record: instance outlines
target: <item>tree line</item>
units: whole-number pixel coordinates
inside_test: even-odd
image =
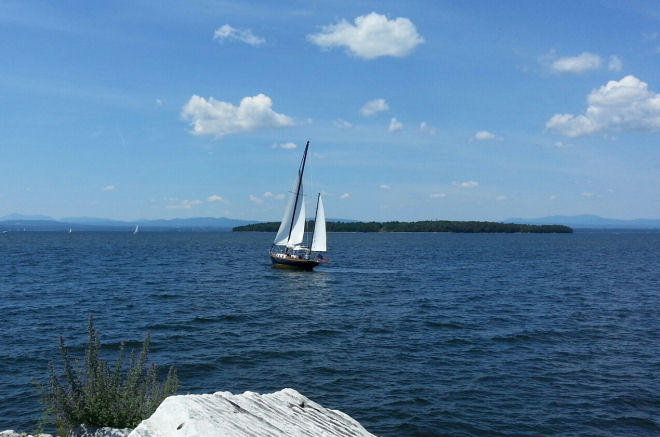
[[[482,221],[451,221],[440,220],[432,221],[402,222],[398,221],[382,222],[326,222],[326,228],[327,232],[436,232],[459,233],[573,233],[572,228],[562,225],[537,225],[506,223]],[[277,232],[280,222],[267,222],[234,227],[233,232],[249,231],[256,232]],[[314,229],[314,221],[308,221],[307,226],[310,231]]]

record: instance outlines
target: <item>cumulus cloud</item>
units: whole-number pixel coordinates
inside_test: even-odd
[[[237,107],[228,102],[218,101],[213,98],[206,99],[194,94],[182,109],[182,118],[192,126],[192,134],[201,136],[206,135],[220,137],[226,135],[254,131],[262,129],[276,128],[294,125],[293,119],[288,116],[274,112],[271,108],[273,103],[270,97],[263,94],[259,94],[255,96],[243,98]]]
[[[276,149],[276,148],[287,149],[293,149],[297,148],[297,145],[295,143],[291,142],[286,142],[288,143],[274,144],[271,147],[271,148]]]
[[[221,42],[226,40],[242,42],[254,46],[263,44],[266,41],[262,38],[255,36],[250,29],[237,29],[227,24],[226,24],[215,30],[213,39]]]
[[[207,197],[207,201],[212,202],[223,201],[224,199],[223,197],[215,194]]]
[[[480,184],[476,181],[470,181],[460,182],[454,181],[453,180],[452,185],[461,188],[473,188],[478,186]]]
[[[658,32],[651,32],[649,33],[643,33],[642,36],[643,41],[646,42],[655,41],[660,35],[660,33]]]
[[[340,199],[346,199],[350,198],[350,197],[349,193],[342,193],[344,194],[340,195]]]
[[[477,140],[481,141],[486,140],[491,140],[496,138],[496,135],[490,132],[486,131],[479,131],[474,135],[474,139]]]
[[[587,52],[583,52],[582,54],[572,57],[562,57],[554,61],[550,67],[555,71],[561,73],[582,73],[590,70],[594,70],[600,68],[602,61],[601,57],[595,54]]]
[[[392,187],[386,184],[382,184],[378,187],[384,190],[390,190],[391,188]]]
[[[590,93],[587,97],[588,108],[585,113],[580,115],[564,114],[555,114],[546,123],[546,128],[552,130],[569,137],[574,137],[602,132],[615,131],[638,131],[647,132],[660,130],[660,95],[649,90],[648,84],[629,74],[619,81],[611,81]]]
[[[368,102],[364,104],[360,111],[361,114],[366,117],[372,116],[380,112],[383,112],[389,110],[389,107],[387,103],[384,99],[380,98],[379,99],[375,99]]]
[[[392,118],[389,125],[388,130],[391,132],[395,132],[403,129],[404,125],[395,118]]]
[[[250,194],[249,196],[249,200],[254,203],[257,204],[261,204],[265,201],[264,200],[258,197],[253,195],[254,194]]]
[[[268,199],[272,198],[277,200],[281,200],[285,198],[286,196],[283,194],[279,194],[275,195],[274,193],[270,192],[265,192],[263,195],[264,198],[268,198]]]
[[[425,133],[431,135],[435,135],[437,132],[435,128],[429,125],[428,124],[427,122],[423,122],[421,123],[420,124],[420,129],[419,127],[420,132]]]
[[[413,51],[416,46],[424,42],[423,38],[419,35],[414,24],[409,19],[400,17],[391,20],[386,16],[373,12],[369,14],[357,17],[352,24],[343,19],[339,23],[322,27],[321,33],[308,35],[307,40],[323,48],[340,47],[346,47],[348,53],[364,59],[372,59],[382,56],[404,57]]]
[[[334,127],[335,127],[339,129],[348,129],[352,127],[352,125],[351,123],[347,121],[342,119],[338,119],[333,122]]]
[[[167,199],[170,201],[175,202],[177,202],[166,206],[167,209],[192,209],[193,207],[202,203],[202,201],[198,200],[185,200],[171,199]]]
[[[114,185],[108,185],[102,188],[104,189],[102,190],[107,191],[112,191],[116,189],[116,186]]]
[[[608,70],[617,72],[622,70],[623,66],[623,62],[618,56],[612,55],[609,60],[608,66]]]

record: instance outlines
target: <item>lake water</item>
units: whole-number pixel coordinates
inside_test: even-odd
[[[103,341],[113,349],[123,340],[137,348],[148,330],[152,336],[151,359],[163,369],[170,365],[177,367],[182,393],[257,391],[266,394],[289,386],[329,408],[342,410],[361,422],[372,433],[384,436],[536,436],[557,435],[640,436],[660,433],[660,233],[596,232],[555,235],[449,234],[329,234],[330,263],[310,273],[272,269],[267,254],[273,235],[256,233],[8,233],[0,235],[0,429],[34,430],[40,416],[40,403],[30,380],[46,378],[49,360],[59,364],[57,338],[62,335],[74,354],[81,355],[88,315],[92,312]]]

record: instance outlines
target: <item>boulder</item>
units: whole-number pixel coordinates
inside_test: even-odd
[[[5,431],[0,431],[0,437],[54,437],[50,434],[46,434],[42,433],[33,435],[23,432],[20,433],[13,430],[3,430]]]
[[[118,429],[106,427],[95,427],[84,425],[79,425],[70,432],[68,437],[127,437],[131,431],[131,429]]]
[[[227,392],[218,392],[211,394],[171,396],[164,400],[151,417],[143,421],[130,433],[128,437],[196,437],[219,436],[233,437],[288,436],[339,436],[343,437],[354,436],[373,436],[354,419],[342,412],[325,408],[292,389],[284,389],[271,394],[261,394],[250,392],[237,395]]]

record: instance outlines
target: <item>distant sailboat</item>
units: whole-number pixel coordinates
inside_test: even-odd
[[[134,230],[133,234],[137,234],[139,229],[139,225],[136,225],[135,229]]]
[[[69,228],[68,233],[72,233],[72,228]]]
[[[320,262],[328,261],[320,254],[327,251],[326,237],[325,214],[321,194],[318,194],[317,201],[315,224],[311,247],[304,246],[306,216],[303,189],[303,177],[309,144],[307,141],[296,180],[294,182],[289,200],[285,210],[284,215],[270,252],[270,257],[274,267],[287,268],[294,268],[310,270],[317,266]],[[317,253],[317,257],[313,258],[311,253]]]

